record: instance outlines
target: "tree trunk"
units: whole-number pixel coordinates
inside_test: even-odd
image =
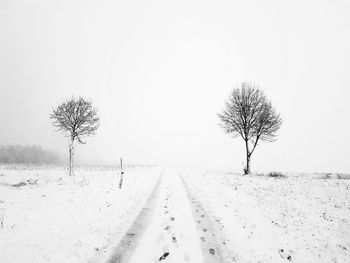
[[[69,145],[69,176],[73,176],[74,174],[74,140],[72,140]]]
[[[250,154],[249,149],[248,140],[245,140],[246,150],[246,166],[244,170],[244,174],[250,174]]]
[[[246,163],[247,161],[246,166],[246,174],[250,174],[250,156],[251,155],[247,154],[247,158]]]

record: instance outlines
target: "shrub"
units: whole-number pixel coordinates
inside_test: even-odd
[[[330,179],[331,177],[331,173],[326,173],[320,178],[325,179]]]
[[[286,177],[283,173],[279,172],[269,172],[267,176],[271,177],[280,178]]]
[[[34,180],[35,179],[31,179],[24,181],[14,184],[11,185],[14,187],[21,187],[27,185],[36,185],[38,181],[38,179]]]
[[[342,179],[346,180],[350,179],[350,174],[342,174],[338,173],[337,175],[337,179]]]

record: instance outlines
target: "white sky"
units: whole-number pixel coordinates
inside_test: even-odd
[[[116,162],[121,155],[129,162],[206,166],[236,170],[241,170],[244,159],[244,145],[241,139],[232,139],[219,129],[217,115],[232,88],[244,81],[251,81],[261,86],[285,120],[275,143],[261,143],[253,155],[252,170],[313,171],[350,172],[350,140],[346,139],[350,132],[350,108],[348,104],[350,97],[350,1],[305,1],[260,1],[178,1],[57,0],[0,0],[1,37],[0,42],[0,144],[37,144],[64,152],[68,151],[65,138],[54,130],[48,117],[52,107],[74,94],[92,98],[101,115],[101,127],[96,136],[87,139],[87,145],[79,145],[78,154],[84,158]]]

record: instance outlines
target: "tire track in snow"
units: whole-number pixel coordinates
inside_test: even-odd
[[[173,169],[167,169],[164,174],[157,203],[155,206],[155,210],[152,216],[151,222],[143,234],[139,242],[130,259],[130,262],[154,262],[174,263],[185,262],[200,263],[204,261],[195,221],[193,217],[191,208],[185,191],[177,172]]]
[[[150,196],[133,223],[111,254],[106,263],[149,262],[184,262],[225,263],[236,261],[223,250],[215,227],[204,207],[192,193],[189,187],[182,176],[178,173],[170,170],[166,172],[162,172]]]
[[[154,212],[154,206],[159,193],[161,183],[164,171],[162,171],[158,180],[152,192],[146,202],[144,206],[139,213],[133,223],[120,241],[116,248],[114,248],[112,254],[106,262],[107,263],[123,263],[128,262],[131,256],[137,245],[139,240],[146,228]]]
[[[204,259],[204,263],[221,263],[236,262],[235,258],[229,255],[228,251],[224,250],[221,244],[225,244],[225,241],[223,241],[211,220],[209,215],[202,204],[192,192],[190,188],[184,179],[182,175],[180,175],[181,181],[185,189],[189,202],[190,202],[193,216],[197,224],[197,228],[199,233],[199,237],[203,254]]]

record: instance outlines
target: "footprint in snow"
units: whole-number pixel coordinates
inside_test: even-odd
[[[211,248],[209,250],[210,254],[214,255],[215,253],[215,249]]]
[[[285,252],[284,249],[279,249],[279,253],[282,258],[285,258],[289,261],[291,261],[292,257],[291,259],[291,255],[285,256]]]
[[[165,252],[159,259],[159,261],[166,259],[166,258],[169,254],[169,252]]]
[[[184,257],[183,257],[185,261],[189,261],[190,258],[188,254],[185,254]]]

